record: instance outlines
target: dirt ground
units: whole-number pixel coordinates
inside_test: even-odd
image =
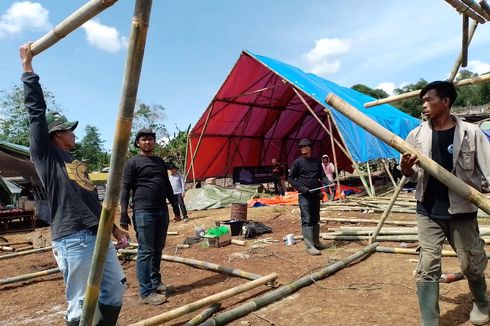
[[[418,309],[413,272],[416,266],[416,256],[397,254],[375,253],[362,260],[255,312],[234,321],[232,325],[418,325]],[[281,241],[271,244],[258,243],[253,240],[246,240],[246,246],[230,245],[220,248],[206,248],[201,243],[176,251],[176,246],[186,238],[195,235],[194,226],[212,227],[215,221],[226,220],[230,215],[230,208],[191,212],[189,222],[171,223],[169,231],[178,231],[178,235],[168,237],[164,253],[202,260],[263,275],[274,272],[279,273],[279,284],[286,284],[335,261],[346,258],[366,246],[368,242],[327,242],[332,246],[320,256],[313,257],[306,254],[302,242],[287,247],[282,240],[283,236],[290,233],[300,234],[299,212],[297,207],[262,207],[248,209],[248,219],[262,222],[273,229],[273,233],[264,235],[259,238],[271,237]],[[123,265],[129,284],[119,321],[120,325],[126,325],[154,316],[246,282],[246,280],[177,263],[162,262],[162,273],[165,283],[176,286],[176,293],[169,296],[168,302],[160,306],[139,305],[134,261],[123,261]],[[41,278],[0,286],[0,325],[64,325],[64,311],[66,307],[63,281],[59,273]],[[441,325],[471,325],[468,319],[471,306],[471,300],[466,281],[461,281],[448,284],[441,284],[440,306],[441,310]],[[0,261],[0,279],[56,267],[53,254],[49,251]],[[220,312],[239,305],[269,290],[268,286],[263,286],[223,301]],[[379,218],[380,214],[353,212],[322,212],[322,216],[341,217]],[[457,258],[443,258],[443,272],[459,272]],[[168,325],[182,325],[203,309],[166,323]],[[29,233],[3,235],[11,242],[25,240]],[[400,220],[414,220],[414,215],[393,214],[389,219]],[[321,224],[322,232],[339,223]],[[383,246],[399,247],[400,243],[394,242],[390,243],[382,242]],[[37,229],[48,238],[50,229]],[[239,258],[247,253],[249,258]]]

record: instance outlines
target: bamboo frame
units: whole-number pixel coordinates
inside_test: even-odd
[[[49,32],[36,41],[31,44],[30,48],[33,56],[37,55],[50,47],[89,20],[101,12],[114,4],[118,0],[93,0],[88,2],[83,6],[56,26]]]
[[[339,261],[316,272],[305,276],[295,281],[268,292],[242,305],[227,311],[202,323],[200,326],[209,326],[224,325],[253,311],[257,310],[294,292],[315,282],[331,275],[342,269],[349,267],[352,263],[365,257],[374,251],[379,244],[375,243],[370,245],[369,245],[343,260]]]
[[[483,9],[478,3],[473,0],[459,0],[465,4],[475,12],[482,17],[488,21],[490,21],[490,14],[484,10]]]
[[[461,51],[453,66],[452,70],[448,78],[449,81],[453,82],[457,74],[462,62],[463,55],[463,51]],[[478,26],[478,22],[474,21],[473,20],[468,33],[468,40],[467,42],[469,47],[469,43],[470,44],[476,30]]]
[[[425,155],[404,140],[365,115],[335,95],[331,94],[326,97],[326,102],[341,112],[347,117],[363,128],[367,131],[380,139],[384,142],[397,150],[401,153],[412,153],[417,155],[418,159],[418,165],[431,175],[437,179],[458,195],[476,205],[486,213],[490,215],[490,199],[486,197],[474,188],[468,185]]]
[[[444,0],[448,3],[459,12],[470,17],[474,20],[482,24],[485,23],[485,19],[482,17],[471,8],[467,5],[461,2],[463,0]]]
[[[338,173],[338,165],[336,156],[336,152],[334,144],[333,134],[330,113],[327,116],[328,125],[330,133],[331,144],[333,155],[334,162],[334,166],[337,182],[337,187],[339,194],[339,202],[342,202],[342,192],[340,184],[340,177]],[[335,198],[335,193],[332,199],[333,201]]]
[[[121,98],[114,136],[108,181],[106,193],[102,207],[96,241],[89,274],[82,313],[79,325],[91,325],[94,317],[103,273],[103,268],[109,244],[114,223],[115,213],[117,209],[123,171],[127,154],[133,116],[139,83],[152,4],[152,0],[136,0],[131,29]]]
[[[142,326],[159,325],[167,321],[172,320],[186,314],[207,306],[221,301],[242,293],[262,285],[272,282],[278,278],[278,274],[272,273],[256,280],[248,282],[216,294],[204,298],[191,303],[144,320],[130,325],[133,326]]]
[[[390,103],[415,97],[419,96],[421,90],[417,90],[409,92],[403,94],[397,95],[374,101],[365,103],[363,107],[368,108],[373,107],[378,105]],[[469,85],[473,85],[490,81],[490,73],[488,73],[483,75],[454,82],[454,87],[459,87]]]
[[[334,138],[335,142],[341,151],[350,159],[354,166],[354,169],[357,171],[363,185],[368,195],[368,196],[372,197],[370,190],[365,181],[360,169],[357,164],[353,159],[351,155],[343,145],[336,139],[330,133],[328,129],[323,123],[319,117],[309,105],[304,98],[295,87],[292,87],[293,91],[294,91],[301,101],[312,115],[319,123],[324,130],[332,137]],[[327,111],[327,115],[331,113]],[[339,132],[339,136],[342,137]],[[336,123],[333,121],[334,125]]]

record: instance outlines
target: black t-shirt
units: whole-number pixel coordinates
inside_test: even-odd
[[[437,219],[448,219],[452,217],[463,218],[472,218],[476,216],[476,212],[472,213],[455,214],[451,215],[448,211],[450,204],[449,205],[448,187],[432,176],[430,176],[424,196],[423,202],[417,202],[417,213]],[[453,144],[455,129],[455,127],[449,129],[440,131],[432,130],[432,159],[448,171],[453,171]]]

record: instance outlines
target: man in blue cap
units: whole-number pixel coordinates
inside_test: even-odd
[[[53,253],[64,278],[68,308],[65,317],[67,325],[79,325],[90,266],[93,254],[101,209],[96,189],[88,177],[86,165],[74,159],[70,152],[75,148],[75,137],[73,131],[78,125],[77,121],[70,122],[64,116],[57,113],[46,113],[46,105],[38,75],[33,72],[30,44],[25,44],[19,49],[23,67],[22,79],[24,86],[25,106],[28,110],[30,121],[29,130],[31,158],[47,193],[49,206],[51,213],[51,230]],[[115,325],[121,308],[126,285],[126,279],[118,260],[112,242],[107,250],[97,309],[94,321],[94,325]],[[114,225],[113,236],[121,243],[127,241],[128,234]]]

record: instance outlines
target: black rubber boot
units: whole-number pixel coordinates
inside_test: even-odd
[[[69,326],[77,326],[79,325],[79,321],[66,321],[66,325]]]
[[[314,236],[313,231],[314,233],[313,227],[304,227],[302,228],[303,240],[304,240],[307,252],[311,255],[321,255],[321,252],[315,248],[314,241]]]
[[[122,306],[111,306],[102,304],[99,302],[96,310],[94,318],[93,325],[100,326],[113,326],[117,324],[118,317]]]
[[[316,224],[318,225],[313,226],[313,240],[315,248],[319,250],[324,250],[328,248],[328,246],[320,242],[320,225]]]
[[[439,326],[439,317],[440,313],[438,300],[439,296],[439,282],[417,282],[417,293],[419,301],[419,307],[421,315],[421,326]]]
[[[473,302],[473,306],[472,310],[470,314],[470,320],[473,325],[486,325],[489,321],[489,314],[487,294],[487,287],[485,278],[484,276],[476,280],[468,280],[469,287],[472,294]]]

